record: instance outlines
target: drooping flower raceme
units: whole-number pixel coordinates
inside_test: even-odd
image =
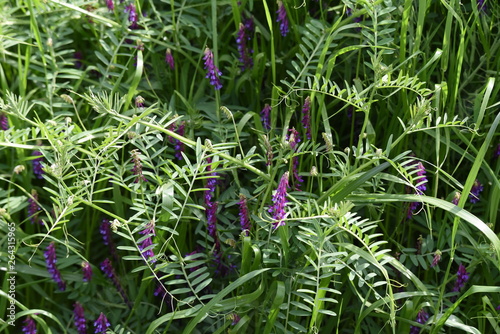
[[[239,198],[240,196],[239,207],[239,212],[240,222],[241,228],[243,232],[247,237],[249,234],[250,228],[251,228],[249,215],[246,196],[240,193]]]
[[[416,188],[422,192],[425,192],[427,188],[426,189],[426,185],[428,181],[426,177],[425,176],[426,172],[425,168],[422,163],[423,162],[418,162],[416,166],[417,172],[417,184],[418,184]]]
[[[294,179],[295,190],[300,190],[300,185],[302,184],[303,180],[298,171],[299,167],[299,160],[297,155],[292,156],[292,171]],[[287,139],[289,144],[292,151],[296,152],[298,148],[297,146],[299,142],[301,142],[300,136],[298,132],[295,128],[291,128],[293,129],[289,129],[290,134]]]
[[[271,108],[269,104],[265,104],[265,105],[260,114],[261,116],[261,120],[263,127],[265,130],[269,130],[271,129],[270,118],[270,114]]]
[[[116,247],[112,238],[111,225],[110,221],[107,219],[103,219],[100,225],[99,231],[102,236],[104,245],[107,245],[110,253],[113,257],[114,260],[118,262],[118,255],[116,251]]]
[[[109,11],[112,12],[114,11],[114,5],[113,0],[106,0],[106,4]]]
[[[433,260],[431,264],[431,267],[435,267],[439,262],[441,260],[442,252],[440,250],[436,250],[434,254]]]
[[[41,210],[40,206],[38,204],[38,194],[37,192],[34,188],[31,193],[32,197],[28,198],[28,215],[30,220],[32,224],[35,223],[42,223],[38,216],[38,214]]]
[[[465,266],[462,264],[460,264],[457,273],[457,278],[456,280],[452,291],[455,292],[459,292],[463,288],[465,284],[468,280],[470,275],[466,270]]]
[[[207,71],[206,78],[208,78],[210,82],[210,83],[216,90],[220,90],[222,87],[221,81],[220,80],[220,76],[222,76],[222,72],[215,66],[214,61],[214,56],[212,51],[207,47],[204,52],[204,67]]]
[[[409,164],[409,170],[416,174],[414,178],[416,183],[416,190],[410,187],[407,187],[407,193],[415,193],[421,196],[425,190],[426,192],[426,185],[428,181],[425,175],[426,171],[424,166],[421,161],[417,162],[414,161]],[[408,208],[407,215],[407,219],[411,219],[415,211],[421,206],[421,202],[411,202]]]
[[[93,333],[105,333],[106,331],[111,325],[105,315],[101,312],[98,318],[94,323],[95,332]]]
[[[239,55],[239,60],[241,64],[241,69],[243,70],[251,68],[253,65],[253,60],[251,56],[252,51],[246,43],[251,39],[251,31],[249,31],[248,27],[253,27],[253,22],[250,24],[246,24],[240,23],[236,38],[237,47]]]
[[[429,318],[429,314],[422,309],[418,312],[417,316],[416,321],[421,324],[425,324],[428,320]],[[420,333],[420,327],[415,326],[411,326],[410,330],[410,334],[416,334]]]
[[[59,290],[64,291],[66,287],[66,285],[64,281],[63,281],[60,273],[56,266],[57,260],[56,255],[55,242],[51,242],[44,253],[44,256],[46,260],[46,264],[48,272],[52,275],[52,279],[57,283]]]
[[[30,334],[36,334],[37,332],[36,328],[36,324],[34,320],[29,316],[23,321],[24,324],[22,330],[23,333]]]
[[[130,4],[126,6],[124,12],[129,14],[129,15],[128,19],[131,24],[129,27],[131,29],[136,29],[139,27],[137,23],[138,21],[138,16],[136,10],[136,8],[134,4]]]
[[[137,183],[141,181],[147,182],[147,180],[143,174],[143,172],[142,168],[143,168],[141,160],[139,156],[139,153],[137,149],[135,149],[130,152],[131,154],[131,158],[134,165],[132,171],[133,173],[136,177],[133,183]]]
[[[282,1],[277,1],[278,7],[278,9],[276,13],[278,14],[276,21],[281,24],[280,25],[280,32],[283,37],[284,37],[288,34],[289,30],[289,23],[288,21],[286,9]]]
[[[458,205],[459,199],[460,201],[461,193],[459,192],[455,192],[455,194],[452,200],[452,202],[454,205]]]
[[[165,61],[169,66],[171,70],[174,70],[175,66],[175,64],[173,56],[170,48],[167,48],[165,56]]]
[[[289,187],[288,180],[289,182],[289,172],[285,172],[281,177],[280,182],[276,191],[272,197],[272,201],[273,203],[269,209],[269,211],[272,215],[272,219],[274,220],[273,225],[274,230],[280,226],[285,225],[284,219],[286,218],[286,214],[285,209],[287,202],[286,198],[287,194],[287,190]]]
[[[115,271],[110,260],[107,258],[101,263],[100,267],[103,272],[111,281],[129,307],[131,307],[131,304],[123,288],[120,283]]]
[[[83,261],[81,265],[82,267],[83,279],[81,279],[85,282],[90,282],[93,272],[92,274],[92,269],[89,262],[85,261]]]
[[[480,183],[478,179],[476,179],[471,189],[469,196],[469,200],[471,203],[475,203],[479,202],[479,196],[481,192],[482,192],[484,188],[482,184]]]
[[[83,306],[78,302],[77,301],[74,305],[74,321],[75,327],[76,327],[79,334],[87,334],[86,319],[85,319]]]
[[[305,98],[304,104],[302,110],[303,115],[302,116],[302,121],[301,121],[303,126],[306,131],[306,138],[310,140],[311,138],[311,130],[310,111],[310,105],[311,101],[309,96]]]
[[[152,220],[148,222],[143,230],[139,232],[139,234],[146,235],[148,236],[143,240],[139,246],[139,248],[146,259],[147,260],[151,259],[152,264],[153,263],[157,261],[154,258],[154,254],[153,249],[148,247],[153,245],[152,240],[152,236],[155,236],[155,224],[153,220]],[[145,249],[148,248],[150,249]]]
[[[32,154],[32,156],[38,156],[38,158],[33,159],[32,162],[33,168],[33,172],[38,179],[43,179],[44,169],[43,171],[42,163],[43,159],[42,154],[40,151],[34,151]]]

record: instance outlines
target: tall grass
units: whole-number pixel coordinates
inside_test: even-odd
[[[500,195],[498,22],[500,6],[491,1],[481,8],[476,1],[385,0],[371,1],[202,1],[126,1],[108,9],[109,2],[0,0],[0,177],[2,288],[0,301],[1,331],[16,334],[33,320],[39,333],[98,333],[95,321],[104,315],[109,322],[108,333],[395,333],[442,332],[499,333],[500,247],[498,218]],[[92,269],[92,279],[83,281],[82,264]],[[73,307],[82,304],[85,321]],[[7,278],[15,276],[15,293]],[[58,272],[66,287],[56,284]]]

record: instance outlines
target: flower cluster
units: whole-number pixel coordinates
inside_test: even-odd
[[[120,294],[125,302],[130,307],[132,306],[124,290],[119,281],[115,271],[110,260],[107,258],[101,263],[100,267],[104,274],[111,280],[113,284]]]
[[[42,163],[43,159],[42,154],[40,151],[34,151],[31,156],[35,156],[39,157],[32,160],[33,172],[38,179],[43,179],[44,169],[43,171]]]
[[[428,181],[425,175],[426,171],[424,165],[420,162],[411,162],[409,165],[409,169],[412,174],[415,173],[418,175],[415,178],[417,184],[416,186],[416,191],[409,187],[407,188],[407,192],[411,193],[415,191],[417,195],[422,195],[427,189],[426,185]],[[422,203],[416,202],[411,202],[408,208],[407,215],[407,219],[411,219],[413,215],[420,207]]]
[[[458,203],[461,197],[461,193],[459,192],[455,192],[455,194],[452,200],[452,202],[454,205],[458,205]]]
[[[300,185],[302,184],[303,180],[298,171],[299,167],[299,160],[297,155],[292,156],[292,171],[294,178],[295,190],[300,190]],[[298,132],[295,128],[291,128],[293,129],[289,129],[290,134],[287,139],[291,149],[295,152],[297,152],[298,147],[297,146],[300,141],[301,141],[300,136]]]
[[[456,280],[452,291],[455,292],[459,292],[464,286],[467,281],[468,281],[469,277],[470,274],[466,271],[466,269],[464,265],[460,264],[457,273],[457,278]]]
[[[480,183],[478,179],[476,179],[471,189],[469,196],[469,200],[471,203],[475,203],[479,202],[479,196],[481,192],[482,192],[484,188],[482,184]]]
[[[136,96],[135,100],[135,104],[136,108],[143,108],[144,106],[145,100],[142,96],[138,95],[139,96]]]
[[[113,0],[106,0],[106,4],[109,11],[112,12],[114,11],[114,5]]]
[[[130,4],[126,6],[124,12],[129,14],[128,20],[132,24],[128,27],[133,30],[138,28],[139,27],[137,23],[138,21],[138,16],[136,10],[136,8],[134,4]]]
[[[23,333],[30,334],[36,334],[37,332],[36,328],[36,324],[33,319],[29,316],[23,321],[24,324],[22,330]]]
[[[74,305],[74,321],[75,327],[76,327],[79,334],[85,334],[87,333],[86,320],[84,315],[84,311],[83,307],[80,303],[76,302]]]
[[[427,190],[426,185],[428,181],[425,175],[426,173],[425,167],[423,166],[422,162],[418,162],[415,167],[417,171],[416,173],[417,175],[417,184],[416,188],[422,192],[424,192]]]
[[[440,261],[442,256],[442,252],[440,250],[436,250],[434,254],[433,260],[431,264],[431,267],[435,267]]]
[[[207,71],[206,78],[210,79],[210,83],[216,90],[220,90],[222,87],[222,85],[220,81],[220,76],[222,76],[222,72],[215,66],[214,61],[214,56],[212,51],[207,47],[206,48],[204,52],[204,67]]]
[[[310,105],[311,101],[309,96],[305,98],[304,104],[302,110],[303,115],[302,116],[302,120],[301,122],[303,126],[306,131],[306,138],[310,140],[311,138],[311,130],[310,111]]]
[[[269,211],[272,215],[273,221],[274,219],[273,225],[274,230],[280,226],[285,225],[284,219],[286,218],[285,207],[287,203],[286,198],[287,194],[287,190],[289,187],[288,180],[289,182],[289,172],[285,172],[281,177],[280,182],[276,191],[272,198],[273,205],[269,209]]]
[[[105,315],[101,312],[98,318],[94,323],[95,333],[106,333],[106,331],[111,325]]]
[[[8,130],[9,127],[8,122],[8,118],[6,114],[2,113],[0,113],[0,128],[5,131]]]
[[[155,236],[155,224],[153,220],[151,220],[146,224],[145,228],[141,231],[138,233],[147,236],[141,243],[139,246],[139,248],[141,251],[146,260],[152,259],[151,260],[152,264],[153,263],[157,260],[153,258],[154,256],[153,247],[149,247],[153,245],[151,236]]]
[[[429,317],[428,313],[421,309],[418,313],[416,318],[416,322],[417,322],[420,324],[424,324],[428,321]],[[420,333],[420,327],[415,326],[411,326],[410,330],[410,334],[416,334]]]
[[[107,219],[103,219],[100,225],[99,230],[99,231],[102,236],[104,245],[108,246],[110,254],[112,255],[114,260],[118,262],[118,255],[116,251],[116,247],[113,241],[111,230],[111,224],[109,220]]]
[[[137,183],[141,181],[147,182],[147,180],[143,174],[142,168],[143,168],[141,160],[139,156],[139,153],[137,149],[135,149],[130,152],[131,154],[132,161],[134,165],[132,169],[133,174],[136,176],[134,183]]]
[[[83,281],[86,282],[90,282],[93,272],[92,274],[92,269],[88,261],[83,261],[81,265],[82,267],[83,277]]]
[[[240,193],[239,198],[240,196],[239,207],[239,213],[241,229],[246,236],[248,236],[251,228],[251,226],[248,209],[246,196]]]
[[[484,0],[477,0],[477,7],[480,12],[486,12],[487,8],[486,4]]]
[[[271,108],[269,104],[265,104],[265,105],[260,114],[261,116],[261,121],[264,129],[267,130],[271,130],[270,117]]]
[[[184,153],[184,143],[178,139],[171,137],[169,137],[169,141],[174,144],[174,152],[175,157],[179,160],[183,160],[182,153],[183,151]],[[185,136],[185,121],[183,121],[179,124],[173,123],[169,126],[169,130],[176,133],[181,136]]]
[[[44,253],[44,256],[46,260],[46,264],[48,272],[52,275],[52,278],[58,285],[59,290],[63,291],[66,289],[66,285],[64,281],[62,280],[61,275],[59,271],[56,266],[57,259],[56,256],[55,242],[51,242]]]
[[[38,214],[41,210],[40,206],[38,204],[38,195],[37,191],[33,189],[31,193],[32,196],[28,198],[28,215],[31,222],[32,223],[42,223],[38,216]]]
[[[165,61],[169,66],[171,70],[174,70],[175,66],[175,64],[173,56],[170,48],[167,48],[165,56]]]
[[[251,35],[253,28],[253,19],[249,19],[244,23],[246,24],[240,23],[236,38],[237,47],[239,55],[239,60],[241,64],[241,69],[244,70],[253,67],[253,60],[250,54],[254,51],[248,47],[247,42],[251,39]]]
[[[283,37],[284,37],[288,34],[289,30],[289,23],[288,21],[286,9],[282,1],[277,1],[278,7],[278,9],[276,13],[278,14],[276,21],[276,22],[280,23],[280,32]]]

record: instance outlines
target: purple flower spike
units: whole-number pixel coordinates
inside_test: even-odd
[[[418,312],[416,320],[419,324],[424,324],[428,321],[429,317],[429,315],[422,309]],[[415,326],[411,326],[410,330],[410,334],[416,334],[420,333],[420,327]]]
[[[0,128],[5,131],[9,129],[8,120],[8,118],[6,114],[2,113],[0,113]]]
[[[457,278],[455,282],[455,284],[452,291],[455,292],[459,292],[464,286],[467,281],[468,281],[470,273],[467,272],[465,266],[461,264],[460,263],[457,273]]]
[[[253,67],[253,60],[251,56],[252,50],[248,47],[247,42],[250,38],[250,32],[246,27],[253,27],[253,23],[247,24],[240,23],[239,29],[237,33],[236,41],[239,54],[239,60],[241,64],[241,69],[244,70]],[[250,20],[251,23],[251,19]]]
[[[112,12],[114,11],[114,5],[113,0],[106,0],[106,4],[109,11]]]
[[[138,27],[138,23],[137,25],[138,19],[138,18],[135,5],[134,4],[130,4],[126,6],[124,12],[129,14],[129,15],[128,19],[131,24],[129,27],[131,29],[137,29]]]
[[[147,238],[143,240],[139,247],[143,255],[146,259],[147,260],[154,257],[154,253],[152,248],[145,250],[143,250],[147,248],[152,245],[153,245],[151,236],[155,236],[155,224],[153,220],[152,220],[148,222],[143,230],[138,233],[140,234],[149,236]],[[156,259],[151,259],[152,263],[156,262]]]
[[[487,8],[487,7],[484,0],[477,0],[477,3],[478,11],[482,12],[486,12]]]
[[[295,151],[297,144],[301,142],[300,136],[298,132],[295,128],[294,128],[287,130],[291,133],[288,135],[287,134],[287,139],[291,149]]]
[[[182,152],[184,152],[184,143],[178,139],[174,139],[174,146],[175,156],[178,160],[182,160],[183,159]],[[185,132],[185,123],[183,120],[178,126],[176,130],[177,134],[184,136]]]
[[[82,265],[83,279],[81,279],[85,282],[90,282],[93,272],[92,274],[92,269],[89,263],[89,262],[84,261],[81,265]]]
[[[84,314],[84,310],[81,304],[77,302],[74,305],[74,321],[75,327],[76,327],[79,334],[87,334],[86,320]]]
[[[101,263],[100,267],[103,272],[111,281],[129,307],[131,308],[132,306],[128,298],[119,281],[115,271],[110,260],[107,258]]]
[[[94,333],[105,333],[106,331],[111,325],[105,315],[101,312],[99,317],[98,318],[94,323],[95,331]]]
[[[288,34],[289,30],[289,23],[288,21],[286,9],[282,1],[277,1],[278,7],[278,8],[277,12],[278,16],[276,20],[280,25],[280,31],[282,36],[284,37]]]
[[[43,169],[42,165],[43,157],[41,152],[39,151],[34,151],[32,154],[32,156],[38,156],[38,158],[33,159],[32,162],[33,168],[33,172],[38,179],[43,179],[44,170]]]
[[[203,56],[205,66],[204,67],[207,71],[206,78],[210,79],[210,83],[216,90],[220,90],[222,87],[222,85],[219,78],[222,76],[222,72],[215,66],[214,61],[214,56],[211,50],[207,47],[204,52],[204,58]]]
[[[459,192],[455,192],[455,194],[452,200],[452,202],[454,205],[458,205],[459,199],[460,201],[461,193]]]
[[[440,250],[436,250],[434,254],[434,257],[432,262],[431,267],[435,267],[440,261],[442,256],[442,252]]]
[[[426,184],[428,181],[426,177],[425,176],[426,172],[425,168],[421,162],[418,162],[415,168],[417,169],[417,174],[418,178],[417,183],[419,184],[416,188],[422,192],[426,191]]]
[[[477,178],[474,182],[474,183],[469,195],[469,200],[471,203],[475,203],[479,202],[479,196],[481,192],[482,192],[484,187],[483,186],[479,181]]]
[[[285,207],[287,203],[286,198],[287,194],[287,190],[289,187],[288,180],[289,182],[289,172],[285,172],[281,178],[279,185],[275,193],[272,198],[273,205],[269,209],[269,211],[272,215],[273,221],[274,219],[273,225],[274,230],[280,226],[285,225],[284,219],[286,218]]]
[[[57,259],[56,256],[55,242],[51,242],[44,253],[44,256],[46,260],[46,264],[48,272],[52,275],[52,278],[58,285],[59,290],[64,291],[65,291],[66,285],[64,281],[62,280],[61,275],[59,271],[56,266]]]
[[[24,325],[22,329],[22,332],[28,334],[36,334],[37,332],[36,328],[36,324],[34,320],[29,316],[23,321]]]
[[[271,129],[270,118],[271,106],[270,108],[269,104],[265,104],[265,105],[260,114],[261,116],[261,121],[263,126],[265,130],[269,130]]]
[[[134,183],[137,183],[141,181],[147,182],[147,180],[143,174],[141,160],[139,156],[139,152],[135,149],[130,152],[134,166],[132,170],[133,174],[137,176],[136,177]]]
[[[251,228],[251,226],[248,209],[247,202],[245,195],[241,194],[238,196],[240,197],[239,206],[239,213],[241,229],[246,236],[248,236]]]
[[[169,66],[171,70],[174,70],[175,66],[175,64],[173,56],[170,48],[167,48],[165,57],[165,61]]]
[[[37,191],[33,189],[31,193],[32,197],[28,198],[28,215],[30,220],[32,224],[34,223],[38,223],[43,224],[41,220],[39,219],[38,215],[41,210],[40,206],[38,204],[38,195]]]
[[[306,131],[306,135],[307,139],[311,140],[311,133],[310,114],[310,98],[309,96],[305,99],[302,111],[303,113],[302,117],[302,121],[301,121],[303,126]]]

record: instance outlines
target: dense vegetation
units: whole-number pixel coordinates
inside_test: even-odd
[[[1,333],[114,333],[500,333],[500,178],[499,85],[500,55],[500,5],[494,1],[422,0],[258,0],[140,0],[130,1],[0,0],[0,248],[2,287],[0,294]]]

